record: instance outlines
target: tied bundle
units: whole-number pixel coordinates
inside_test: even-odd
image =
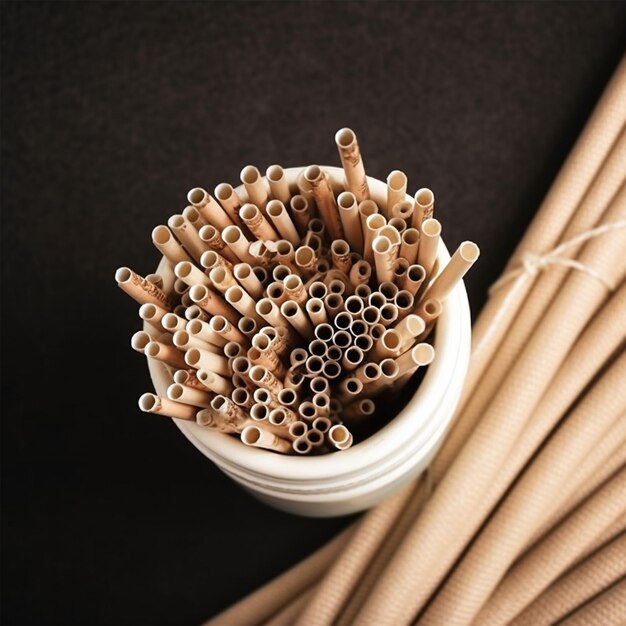
[[[131,347],[170,368],[172,381],[164,398],[148,392],[138,400],[141,410],[196,422],[199,426],[238,436],[244,444],[283,453],[305,454],[344,450],[382,424],[374,400],[384,392],[396,392],[436,355],[427,340],[449,294],[479,256],[478,246],[464,241],[446,264],[439,253],[441,225],[433,216],[434,194],[428,188],[419,189],[411,201],[406,200],[407,176],[396,169],[387,178],[386,198],[372,199],[356,136],[351,129],[341,129],[335,137],[344,172],[340,178],[315,164],[297,171],[297,177],[277,164],[269,167],[265,178],[251,165],[241,171],[242,190],[225,183],[216,186],[215,198],[201,188],[193,188],[187,196],[190,206],[153,230],[152,240],[164,258],[160,273],[143,277],[125,267],[116,270],[116,283],[139,303],[145,330],[133,334]]]

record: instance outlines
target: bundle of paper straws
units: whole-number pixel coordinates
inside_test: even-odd
[[[438,254],[441,225],[433,216],[434,194],[427,188],[418,189],[413,201],[406,201],[407,176],[396,169],[387,178],[387,201],[378,205],[370,197],[368,183],[355,133],[347,128],[338,131],[335,138],[345,175],[345,189],[336,196],[328,172],[315,164],[303,169],[291,189],[281,165],[270,166],[264,179],[253,165],[241,171],[245,195],[224,182],[215,188],[215,198],[200,187],[188,192],[189,207],[152,231],[152,240],[172,268],[176,278],[172,290],[165,290],[163,277],[155,273],[144,277],[123,266],[114,275],[119,286],[139,303],[145,329],[132,335],[132,348],[175,369],[165,398],[147,392],[138,400],[141,410],[196,422],[199,426],[238,435],[244,444],[284,453],[308,454],[347,449],[353,442],[351,427],[364,424],[375,412],[374,398],[386,390],[401,388],[417,370],[433,361],[434,349],[426,340],[448,294],[479,256],[477,245],[463,241],[445,267],[439,267]]]

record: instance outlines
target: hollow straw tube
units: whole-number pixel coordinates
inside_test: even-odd
[[[208,276],[192,263],[187,261],[184,261],[177,264],[174,268],[174,275],[185,283],[190,287],[197,284],[202,284],[208,287],[212,284]]]
[[[198,232],[188,220],[180,214],[174,214],[168,220],[168,226],[196,262],[200,260],[202,253],[208,249],[207,244],[200,239]]]
[[[300,237],[296,228],[285,208],[284,203],[280,200],[276,199],[268,202],[266,209],[267,214],[282,238],[286,239],[294,246],[298,245],[300,241]]]
[[[233,390],[233,384],[229,379],[207,369],[199,369],[196,374],[197,378],[202,384],[206,388],[218,394],[229,395]]]
[[[155,359],[177,368],[185,368],[186,364],[182,352],[175,347],[159,341],[151,341],[144,347],[144,354],[148,357]]]
[[[177,383],[174,383],[168,386],[166,393],[169,400],[199,407],[206,408],[210,406],[212,395],[207,392],[200,391]]]
[[[430,218],[424,221],[421,226],[420,233],[420,239],[417,260],[417,264],[423,267],[427,275],[431,274],[436,261],[441,231],[441,224],[435,219]]]
[[[226,183],[222,183],[217,185],[214,191],[215,197],[222,206],[230,218],[232,222],[236,224],[239,219],[238,212],[242,204],[241,200],[230,184]]]
[[[254,204],[262,210],[266,206],[269,196],[268,191],[259,171],[255,166],[249,165],[241,169],[240,179],[244,186],[248,195],[250,203]]]
[[[346,179],[346,185],[349,191],[353,193],[358,202],[368,199],[370,195],[368,184],[358,142],[354,131],[348,128],[338,130],[335,136],[335,140]]]
[[[414,228],[409,228],[402,233],[402,243],[400,249],[399,256],[407,260],[410,266],[416,263],[419,244],[420,231]]]
[[[268,167],[266,171],[266,178],[269,184],[271,197],[285,204],[288,204],[291,198],[288,182],[283,168],[279,165],[275,164]]]
[[[322,168],[316,165],[311,165],[304,170],[304,178],[311,186],[317,207],[332,239],[339,239],[343,238],[343,231],[339,217],[336,201],[327,175]]]
[[[246,238],[241,230],[238,226],[229,226],[222,231],[222,238],[226,244],[239,260],[252,264],[256,263],[254,257],[249,253],[250,241]]]
[[[356,197],[352,192],[342,192],[337,199],[337,204],[340,218],[345,236],[350,248],[360,254],[363,253],[363,235]]]
[[[175,238],[171,230],[166,225],[159,225],[154,228],[152,232],[152,242],[162,255],[173,265],[182,261],[187,261],[191,262],[192,258]]]
[[[198,408],[186,404],[175,402],[152,393],[145,393],[139,399],[139,408],[143,411],[149,413],[153,413],[184,420],[191,421],[195,421]]]
[[[130,269],[126,267],[119,267],[115,273],[115,279],[119,287],[135,300],[141,304],[152,303],[168,310],[174,309],[174,302],[161,290],[152,283]]]
[[[239,216],[248,228],[258,239],[276,241],[280,238],[264,216],[257,205],[250,203],[245,203],[239,211]]]
[[[198,187],[190,190],[187,195],[188,200],[200,213],[207,222],[213,225],[220,230],[222,230],[233,223],[229,216],[218,202],[204,189]]]
[[[477,245],[472,242],[467,241],[460,244],[447,265],[428,288],[424,295],[424,299],[435,299],[443,301],[476,261],[480,255],[480,251]]]
[[[419,229],[425,220],[432,218],[434,209],[434,202],[435,200],[433,192],[427,188],[421,188],[416,193],[414,197],[415,204],[412,219],[412,227]]]
[[[387,218],[392,218],[391,214],[392,208],[406,199],[407,179],[406,175],[401,170],[394,170],[387,176],[387,198],[385,214]]]

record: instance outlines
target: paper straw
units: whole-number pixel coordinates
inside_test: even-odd
[[[153,413],[175,418],[191,421],[195,421],[197,408],[186,404],[175,402],[151,393],[145,393],[139,399],[139,408],[144,412]]]
[[[328,321],[328,317],[322,300],[318,298],[311,298],[306,302],[305,309],[308,316],[314,326],[327,323]]]
[[[317,356],[323,358],[327,355],[328,348],[327,344],[321,340],[315,339],[309,343],[309,353],[313,356]]]
[[[371,338],[375,341],[381,337],[385,330],[385,326],[379,322],[375,324],[371,325],[369,333]]]
[[[163,278],[160,274],[154,273],[145,276],[145,279],[160,289],[163,289]]]
[[[198,306],[194,304],[186,308],[184,314],[186,319],[190,321],[195,320],[203,321],[205,322],[209,320],[210,316]]]
[[[385,213],[388,218],[392,216],[392,208],[396,206],[399,203],[404,202],[406,198],[407,178],[403,172],[399,170],[394,170],[387,176],[387,200]]]
[[[265,209],[265,207],[269,197],[268,191],[258,169],[255,166],[249,165],[242,169],[240,176],[241,183],[243,183],[249,198],[249,202],[255,205],[260,209]]]
[[[147,332],[143,331],[137,331],[131,338],[131,347],[139,353],[144,354],[146,346],[154,339]]]
[[[283,434],[280,436],[288,436],[292,439],[294,438],[286,432],[291,424],[296,423],[298,420],[297,414],[285,407],[277,406],[270,411],[268,418],[269,423],[274,426],[283,428]]]
[[[304,435],[296,438],[292,443],[292,448],[295,453],[303,455],[308,454],[312,451],[313,447],[311,443],[306,439],[306,432]]]
[[[434,209],[434,194],[429,188],[421,188],[416,193],[414,197],[415,202],[411,226],[419,230],[424,221],[432,218]]]
[[[370,362],[357,368],[354,374],[364,385],[367,385],[374,382],[380,378],[380,368],[378,363],[374,363]]]
[[[441,223],[435,219],[430,218],[424,220],[421,226],[420,233],[420,239],[417,260],[417,264],[423,267],[427,275],[431,274],[436,261],[441,231]]]
[[[293,196],[289,204],[291,211],[291,215],[298,232],[301,236],[305,234],[307,229],[307,225],[311,217],[311,211],[309,201],[305,196],[298,194]]]
[[[369,352],[373,346],[373,339],[367,334],[361,334],[355,336],[354,343],[355,346],[360,349],[365,353]]]
[[[398,309],[395,304],[389,303],[385,303],[380,309],[380,322],[385,326],[392,326],[398,318],[399,313]]]
[[[409,314],[395,326],[395,330],[399,333],[402,338],[402,348],[408,348],[415,340],[415,338],[424,332],[426,324],[422,318],[414,314]]]
[[[221,395],[216,395],[211,404],[211,409],[216,412],[226,427],[228,427],[230,432],[241,433],[245,427],[254,423],[248,416],[247,412],[243,409],[235,404],[231,399]]]
[[[241,344],[246,344],[247,340],[246,336],[236,328],[224,317],[220,315],[215,315],[208,324],[211,331],[225,340],[225,342],[237,342]]]
[[[367,217],[365,228],[363,232],[364,238],[364,260],[368,262],[370,265],[374,265],[375,261],[373,246],[374,239],[377,237],[379,231],[386,225],[386,221],[383,215],[376,213]]]
[[[202,254],[200,261],[200,265],[204,268],[206,273],[210,272],[210,270],[216,267],[224,267],[230,270],[232,269],[232,263],[225,257],[214,250],[208,250]]]
[[[152,230],[152,240],[154,245],[169,262],[173,265],[182,261],[192,261],[192,257],[187,253],[176,239],[170,229],[164,225],[159,225]]]
[[[187,387],[177,383],[174,383],[167,387],[167,396],[169,400],[186,404],[205,408],[209,407],[212,398],[211,394]]]
[[[186,367],[186,363],[181,352],[176,348],[174,346],[168,345],[160,341],[150,341],[144,348],[144,354],[148,357],[155,359],[172,366],[180,369]]]
[[[359,395],[363,389],[363,384],[361,380],[355,376],[349,376],[351,377],[344,378],[340,384],[340,390],[341,396],[347,400],[355,397]]]
[[[248,390],[244,388],[237,388],[232,391],[231,396],[231,400],[238,406],[249,409],[254,405],[253,399]]]
[[[279,165],[275,164],[268,167],[266,171],[266,177],[269,184],[271,197],[285,204],[289,203],[291,195],[285,174],[283,168]]]
[[[187,197],[188,201],[195,207],[196,207],[202,216],[208,223],[213,225],[220,230],[222,230],[233,223],[229,216],[215,199],[202,188],[194,188],[189,191]]]
[[[198,232],[188,220],[180,214],[176,214],[171,216],[168,220],[168,226],[194,260],[199,261],[201,254],[209,248],[200,238]]]
[[[404,340],[403,335],[395,329],[387,329],[377,341],[374,347],[374,354],[377,358],[379,360],[389,357],[398,357],[401,353],[402,347]]]
[[[311,165],[304,170],[304,177],[311,186],[317,207],[332,239],[339,239],[343,238],[343,231],[339,217],[336,200],[328,179],[328,175],[317,165]]]
[[[324,434],[328,432],[333,424],[331,420],[326,417],[319,417],[314,420],[312,424],[312,428]]]
[[[440,301],[432,298],[429,298],[422,301],[417,310],[417,314],[423,319],[426,325],[426,330],[417,338],[420,339],[425,337],[429,334],[432,327],[436,320],[442,314],[443,307]]]
[[[311,338],[314,334],[312,325],[310,321],[300,305],[294,301],[286,301],[281,305],[280,310],[282,315],[293,327],[300,336],[306,339]]]
[[[353,442],[353,436],[344,425],[336,425],[331,427],[328,432],[327,439],[332,446],[339,450],[344,450],[350,448]]]
[[[401,281],[400,286],[414,295],[417,296],[424,283],[426,276],[426,270],[420,265],[415,264],[410,266],[403,281]]]
[[[197,284],[201,284],[208,287],[211,286],[211,281],[209,277],[192,263],[185,261],[176,264],[174,271],[176,277],[183,281],[190,287]]]
[[[188,350],[185,354],[184,361],[187,365],[196,369],[205,369],[223,376],[230,376],[230,370],[227,359],[220,355],[204,349],[195,347]]]
[[[389,225],[394,226],[401,234],[408,229],[407,222],[411,220],[414,209],[413,203],[408,201],[400,202],[393,206],[391,210],[391,218],[389,221]]]
[[[231,185],[227,183],[222,183],[217,185],[214,191],[216,198],[222,206],[234,224],[238,223],[239,218],[238,213],[239,209],[243,204]]]
[[[135,300],[141,304],[155,304],[171,311],[175,305],[172,301],[164,292],[141,276],[137,274],[127,267],[119,267],[115,273],[115,279],[119,287]]]
[[[201,226],[199,233],[200,239],[214,252],[216,252],[230,264],[239,262],[239,258],[235,254],[227,245],[222,237],[221,233],[212,225]],[[205,258],[206,251],[200,259],[200,263],[204,266],[203,257]]]
[[[435,354],[434,348],[430,344],[420,343],[410,350],[395,359],[400,369],[400,375],[414,372],[419,367],[425,366],[431,363],[434,358]]]
[[[327,393],[321,392],[313,395],[312,402],[316,406],[318,416],[328,416],[330,409],[330,397]]]
[[[350,128],[343,128],[336,132],[335,139],[346,178],[346,185],[348,190],[353,193],[359,203],[360,202],[369,198],[369,189],[359,146],[355,133]]]
[[[344,354],[342,361],[342,366],[344,371],[352,371],[362,363],[364,358],[364,354],[362,350],[356,346],[352,346],[347,349]]]
[[[408,262],[410,266],[416,263],[420,236],[420,231],[415,228],[409,228],[402,233],[402,242],[399,253],[400,257],[405,258]]]
[[[250,243],[238,226],[229,226],[222,231],[222,238],[226,244],[240,261],[254,264],[254,257],[249,252]]]
[[[309,246],[300,246],[295,252],[295,256],[294,258],[296,265],[299,269],[302,276],[307,277],[311,276],[316,271],[317,265],[317,257],[313,249]]]
[[[256,365],[250,368],[250,379],[256,386],[268,388],[267,389],[276,396],[283,388],[283,383],[279,380],[265,367],[258,365]]]
[[[235,341],[227,342],[223,348],[224,357],[225,355],[229,360],[242,356],[245,352],[241,344]]]
[[[273,223],[276,229],[284,239],[289,241],[294,246],[298,245],[300,241],[300,237],[296,228],[285,208],[285,206],[282,201],[275,199],[267,203],[266,211]]]
[[[321,432],[316,429],[311,427],[304,436],[304,439],[311,445],[313,450],[317,449],[322,447],[324,443],[324,436]]]
[[[208,224],[207,220],[201,215],[197,208],[192,205],[188,205],[182,212],[183,217],[187,220],[198,230],[204,225]]]
[[[205,342],[195,336],[193,337],[188,334],[185,330],[178,330],[173,335],[173,345],[182,351],[185,351],[195,347],[217,354],[222,354],[221,349],[211,344]]]
[[[255,204],[248,203],[243,205],[239,212],[240,217],[245,224],[256,237],[262,240],[271,240],[275,241],[279,239],[279,236]]]
[[[626,535],[622,535],[609,543],[582,563],[571,569],[544,592],[511,622],[511,626],[536,625],[547,625],[555,623],[626,575],[626,567],[624,559],[626,552]]]
[[[255,274],[251,266],[247,263],[239,263],[234,266],[233,271],[234,278],[235,278],[246,292],[249,293],[252,298],[257,299],[261,298],[263,293],[264,287]]]
[[[296,274],[291,274],[285,278],[284,283],[285,292],[287,296],[287,298],[296,302],[300,305],[302,305],[307,301],[308,297],[301,278]]]
[[[398,285],[405,282],[406,274],[409,267],[408,261],[404,258],[398,257],[395,261],[392,268],[393,272],[393,278],[394,284]]]
[[[337,199],[339,215],[345,235],[347,241],[351,249],[359,253],[363,253],[363,234],[359,212],[358,204],[355,195],[351,192],[342,192]]]
[[[264,366],[276,376],[282,380],[287,374],[285,367],[280,360],[277,355],[273,350],[262,352],[256,348],[253,347],[248,350],[248,357],[252,363]]]
[[[224,295],[226,301],[242,315],[254,319],[260,319],[255,310],[256,304],[252,297],[240,287],[235,285],[227,289]]]
[[[207,312],[212,315],[222,315],[232,323],[237,323],[240,315],[232,308],[220,297],[210,289],[203,285],[194,285],[190,290],[190,296],[192,301],[198,306]]]
[[[185,329],[191,337],[196,337],[204,342],[212,344],[218,347],[224,347],[229,340],[212,330],[210,323],[198,319],[188,320]],[[210,318],[211,321],[214,318]]]
[[[364,237],[366,231],[367,225],[367,218],[370,216],[379,212],[379,209],[376,203],[372,200],[367,199],[358,204],[358,211],[359,219],[361,226],[361,231]],[[365,251],[365,244],[364,249]]]
[[[198,380],[208,389],[218,394],[229,395],[233,390],[233,385],[228,378],[223,377],[212,371],[205,369],[198,369],[196,375]]]
[[[335,239],[331,245],[331,252],[333,264],[334,267],[345,274],[349,274],[352,263],[350,256],[350,247],[346,240],[340,239]]]
[[[397,257],[398,249],[392,245],[391,241],[387,237],[381,236],[377,236],[372,243],[372,250],[373,248],[377,280],[380,282],[385,281],[391,281],[393,278],[393,265]]]
[[[393,282],[389,281],[384,281],[379,284],[378,289],[380,293],[384,297],[386,302],[393,303],[399,291],[399,288]]]
[[[450,261],[425,292],[424,299],[432,298],[443,301],[462,278],[479,257],[480,253],[478,246],[472,242],[466,241],[459,246],[453,255]]]
[[[394,303],[398,310],[398,319],[404,318],[410,311],[414,310],[414,298],[410,291],[406,290],[401,290],[395,295]]]
[[[237,329],[250,339],[256,334],[258,326],[259,325],[256,319],[246,316],[240,318],[237,324]]]
[[[329,360],[324,363],[322,373],[327,379],[332,380],[336,379],[341,375],[342,371],[340,365],[334,360]],[[330,353],[330,347],[329,350]]]

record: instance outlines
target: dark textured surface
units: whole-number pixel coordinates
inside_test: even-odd
[[[137,327],[136,306],[114,286],[113,271],[122,264],[148,274],[158,260],[149,238],[150,228],[184,207],[186,190],[198,184],[212,189],[222,179],[235,183],[242,165],[338,163],[333,138],[335,130],[348,124],[358,132],[368,174],[381,178],[398,166],[408,174],[411,189],[429,185],[437,195],[437,213],[451,248],[467,237],[480,243],[484,256],[467,281],[474,309],[478,309],[565,157],[624,49],[624,4],[599,2],[504,4],[338,3],[3,3],[2,8],[3,533],[3,622],[11,624],[195,624],[262,583],[330,537],[346,520],[307,520],[271,511],[232,485],[179,435],[171,422],[139,413],[135,399],[151,386],[142,358],[131,351],[128,338]]]

